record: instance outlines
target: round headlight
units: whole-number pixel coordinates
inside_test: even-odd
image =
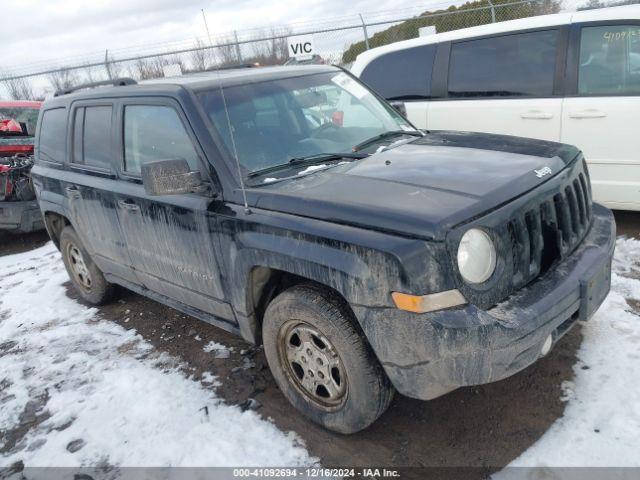
[[[484,282],[490,278],[494,271],[496,266],[496,252],[495,247],[489,235],[482,230],[473,228],[465,233],[462,237],[458,248],[457,259],[459,271],[466,282],[476,284]]]

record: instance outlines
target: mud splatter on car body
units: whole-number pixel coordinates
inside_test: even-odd
[[[501,379],[526,367],[544,354],[543,343],[550,338],[554,344],[578,318],[586,320],[607,295],[616,224],[609,210],[592,204],[587,167],[577,148],[550,142],[493,135],[433,131],[422,138],[381,151],[356,162],[342,163],[281,181],[248,185],[243,194],[234,159],[197,99],[198,92],[220,85],[227,87],[250,81],[265,81],[340,70],[331,67],[260,68],[249,74],[231,71],[219,76],[197,76],[64,95],[46,103],[44,110],[63,109],[69,119],[67,152],[72,151],[72,118],[78,106],[109,105],[113,108],[113,161],[107,170],[84,169],[72,164],[68,153],[55,160],[40,158],[32,173],[48,229],[55,242],[65,224],[73,226],[105,278],[258,343],[262,316],[269,301],[289,286],[310,281],[337,293],[351,308],[355,320],[395,388],[407,396],[430,399],[463,385],[479,384]],[[146,195],[141,178],[123,171],[123,111],[132,104],[166,105],[177,111],[205,164],[202,173],[208,193],[159,196]],[[472,227],[486,231],[496,246],[497,262],[492,277],[477,286],[463,280],[455,258],[461,238]],[[398,309],[391,292],[426,295],[458,289],[467,303],[424,314]],[[553,174],[540,177],[534,171],[547,167]]]

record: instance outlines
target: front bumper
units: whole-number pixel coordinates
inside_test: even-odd
[[[43,229],[44,223],[42,215],[36,200],[11,202],[6,201],[0,202],[0,230],[6,230],[16,232],[30,232]]]
[[[587,320],[600,305],[609,291],[611,262],[615,245],[615,223],[612,213],[601,205],[593,204],[593,223],[589,232],[575,252],[548,272],[501,303],[486,311],[470,305],[460,308],[422,314],[415,314],[391,308],[375,308],[355,306],[354,311],[372,347],[391,381],[399,392],[412,398],[431,399],[462,386],[488,383],[508,377],[527,367],[542,356],[541,349],[546,339],[551,335],[554,343],[578,320]]]

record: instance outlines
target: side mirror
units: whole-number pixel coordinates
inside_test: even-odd
[[[389,101],[390,105],[404,117],[406,118],[407,117],[407,113],[405,103],[402,101]]]
[[[143,185],[147,194],[152,196],[181,194],[199,192],[203,191],[204,187],[201,177],[200,172],[195,171],[191,171],[186,160],[182,159],[173,159],[169,160],[161,160],[144,163],[141,169],[141,173]]]

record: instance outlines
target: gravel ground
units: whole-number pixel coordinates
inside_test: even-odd
[[[488,473],[498,470],[520,455],[543,435],[564,410],[561,383],[572,379],[576,355],[582,339],[581,326],[574,328],[553,350],[550,355],[513,377],[488,385],[460,389],[435,400],[422,402],[397,395],[387,413],[366,431],[350,436],[343,436],[326,431],[307,421],[293,410],[278,389],[269,371],[262,350],[254,348],[239,338],[134,293],[121,289],[117,301],[100,308],[100,317],[116,322],[127,329],[134,329],[160,351],[178,357],[197,378],[208,372],[214,374],[221,383],[217,393],[229,403],[249,405],[265,417],[271,417],[283,431],[295,430],[305,441],[310,454],[319,458],[324,466],[465,466],[482,467]],[[42,244],[47,235],[31,234],[24,236],[1,237],[0,255],[25,251]],[[620,233],[638,238],[640,231],[640,213],[616,213]],[[227,350],[204,351],[211,341],[226,346]],[[76,297],[69,284],[68,296]]]

